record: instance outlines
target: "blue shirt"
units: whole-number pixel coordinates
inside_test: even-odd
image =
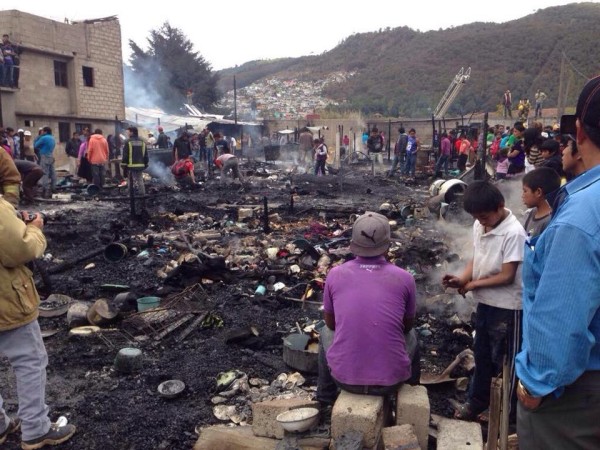
[[[37,150],[38,148],[41,155],[51,156],[55,147],[55,141],[54,137],[50,134],[43,134],[38,137],[35,141],[34,146]]]
[[[523,267],[523,346],[516,359],[517,375],[533,396],[542,396],[552,393],[557,396],[561,395],[565,387],[573,383],[586,371],[600,369],[600,164],[574,179],[561,189],[564,199],[555,212],[550,223],[541,235],[526,243]]]

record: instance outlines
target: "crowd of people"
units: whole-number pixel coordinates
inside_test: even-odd
[[[473,252],[461,273],[443,275],[442,285],[463,295],[470,292],[477,303],[474,342],[475,370],[470,382],[466,402],[457,406],[455,418],[477,421],[490,404],[490,383],[492,378],[508,372],[511,421],[516,422],[520,449],[600,449],[600,429],[597,419],[600,409],[600,284],[597,278],[600,267],[600,76],[589,81],[579,96],[572,130],[556,130],[556,136],[544,136],[536,125],[529,134],[520,121],[513,127],[511,144],[498,147],[508,157],[521,162],[509,164],[507,173],[520,177],[523,203],[531,210],[522,224],[506,206],[504,196],[494,181],[476,181],[469,184],[463,196],[463,208],[475,219],[472,230]],[[382,395],[392,398],[403,383],[414,383],[416,363],[410,336],[415,316],[415,279],[409,274],[384,259],[391,241],[388,217],[369,211],[354,222],[350,247],[356,258],[334,268],[328,273],[325,284],[322,338],[320,343],[318,399],[326,409],[333,403],[340,389],[361,394]],[[533,146],[538,145],[540,158],[526,167],[524,158],[532,158]],[[519,141],[533,139],[533,143],[522,144],[517,156],[513,152]],[[561,161],[559,171],[550,160]]]
[[[518,119],[523,122],[527,122],[532,106],[530,101],[527,97],[519,99],[517,106]],[[534,112],[534,118],[537,119],[542,117],[543,108],[543,104],[547,98],[547,94],[543,91],[538,89],[534,96],[535,107]],[[512,94],[510,90],[506,90],[503,95],[501,103],[503,108],[503,114],[504,118],[512,118],[512,106],[513,108]]]

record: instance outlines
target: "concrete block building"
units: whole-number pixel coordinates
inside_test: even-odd
[[[0,87],[0,123],[6,127],[29,130],[36,136],[40,127],[50,126],[57,141],[63,146],[75,131],[79,131],[85,127],[102,129],[105,136],[114,133],[116,121],[125,119],[121,32],[118,19],[113,17],[69,23],[59,22],[16,10],[0,11],[0,34],[8,34],[11,42],[20,48],[18,88]],[[64,151],[55,151],[57,157],[64,155]]]

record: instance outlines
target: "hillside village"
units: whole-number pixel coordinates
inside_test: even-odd
[[[329,74],[318,80],[307,80],[296,77],[287,78],[282,76],[270,77],[237,90],[237,111],[239,117],[255,119],[259,118],[266,119],[295,119],[304,118],[308,114],[312,114],[317,110],[322,109],[330,105],[339,105],[337,101],[323,96],[323,91],[326,86],[333,83],[343,83],[356,73],[352,72],[337,71]],[[234,90],[226,92],[220,106],[226,108],[230,108],[233,112],[234,104]]]

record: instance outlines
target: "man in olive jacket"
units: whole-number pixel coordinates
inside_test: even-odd
[[[0,395],[0,445],[6,440],[8,434],[22,430],[22,448],[27,450],[41,448],[45,445],[56,445],[69,439],[75,431],[75,427],[70,424],[59,427],[48,419],[48,408],[45,404],[46,370],[48,359],[37,319],[39,299],[31,273],[25,264],[41,256],[46,248],[46,240],[42,232],[43,222],[39,214],[27,224],[17,217],[17,211],[0,195],[0,353],[7,357],[16,375],[18,398],[19,402],[18,419],[10,419],[4,410],[2,397]]]

